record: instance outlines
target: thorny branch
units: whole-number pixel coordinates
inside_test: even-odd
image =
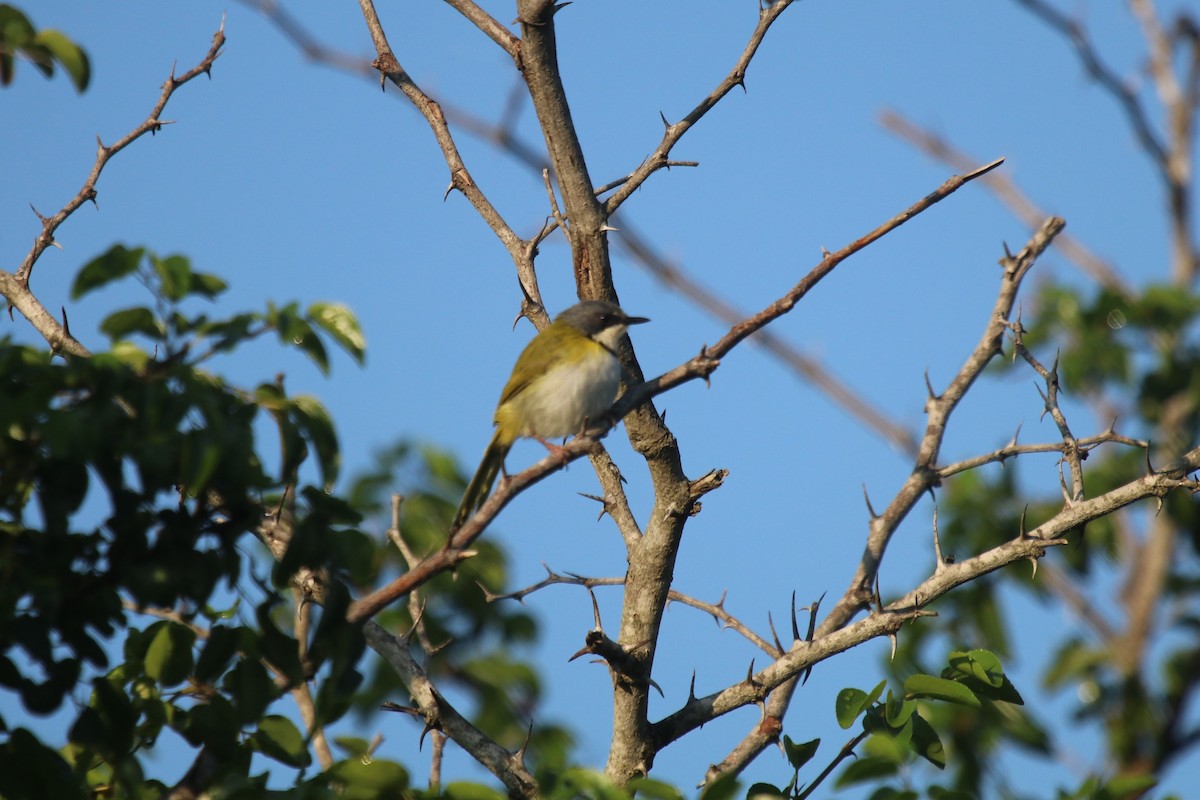
[[[815,357],[802,351],[769,330],[763,330],[754,335],[754,342],[829,398],[851,416],[886,439],[901,452],[915,453],[915,438],[912,432],[858,395]],[[667,287],[678,292],[729,326],[745,316],[659,253],[627,216],[628,211],[622,211],[620,221],[614,216],[609,220],[621,233],[613,239],[613,244]],[[439,103],[448,123],[495,147],[536,173],[547,174],[550,166],[545,154],[523,140],[515,130],[516,110],[524,96],[524,83],[517,81],[499,121],[493,123],[445,101]],[[261,13],[308,57],[337,69],[367,78],[377,76],[377,71],[366,60],[326,47],[275,0],[240,0]],[[527,249],[535,248],[563,223],[561,213],[555,213],[537,234],[526,242]],[[534,274],[518,265],[520,284],[534,304],[541,305]],[[594,190],[598,196],[627,182],[633,175],[627,175]],[[953,164],[954,168],[964,172],[973,168],[977,161]],[[666,166],[695,166],[696,162],[667,161]],[[1031,226],[1036,226],[1045,215],[1039,214]],[[631,528],[618,522],[623,533]]]
[[[781,657],[784,652],[754,631],[750,626],[727,611],[724,607],[725,596],[715,603],[706,602],[673,589],[668,594],[668,600],[694,608],[710,615],[723,628],[734,630],[755,646],[774,658]],[[579,586],[589,589],[601,586],[623,586],[626,580],[622,577],[595,578],[569,574],[558,573],[543,565],[547,572],[547,577],[538,582],[510,592],[494,593],[481,585],[486,601],[491,602],[510,599],[523,602],[524,598],[544,588],[555,585],[568,585]]]
[[[175,90],[202,74],[210,75],[213,64],[220,55],[225,41],[223,20],[220,28],[214,33],[211,47],[205,56],[196,66],[179,76],[172,72],[164,83],[158,100],[145,120],[113,144],[105,145],[97,136],[97,156],[92,168],[81,189],[54,215],[46,217],[34,210],[41,223],[41,229],[31,248],[15,274],[0,269],[0,290],[11,308],[15,307],[49,343],[53,351],[81,357],[90,356],[88,349],[71,335],[64,321],[61,325],[28,288],[34,266],[48,247],[57,245],[54,234],[68,218],[87,202],[95,202],[98,195],[96,187],[103,170],[111,158],[147,133],[155,134],[172,121],[161,119],[161,115]]]
[[[523,491],[585,454],[629,412],[649,399],[687,382],[701,378],[707,379],[720,365],[720,359],[748,337],[788,311],[824,277],[849,257],[1001,163],[997,161],[966,174],[950,178],[934,191],[852,243],[828,255],[785,295],[756,314],[738,323],[711,348],[702,348],[701,353],[658,377],[629,388],[615,403],[607,419],[564,445],[559,454],[549,455],[525,470],[500,481],[492,494],[468,521],[452,534],[446,545],[388,585],[357,601],[350,607],[350,621],[364,620],[440,573],[451,569],[472,555],[468,548],[504,507]],[[1020,277],[1032,262],[1030,257],[1019,272]]]
[[[957,171],[968,169],[979,161],[956,148],[942,137],[921,127],[894,111],[886,110],[880,114],[880,122],[885,129],[935,159]],[[1054,240],[1054,247],[1071,262],[1102,285],[1123,296],[1131,296],[1131,290],[1115,269],[1113,265],[1094,253],[1065,230]],[[1032,201],[1017,185],[1006,170],[998,170],[982,178],[981,183],[1018,219],[1031,230],[1035,229],[1050,215]]]
[[[826,621],[812,640],[794,643],[787,655],[743,680],[708,696],[689,700],[685,705],[653,726],[659,748],[717,717],[744,705],[762,701],[774,689],[814,664],[871,639],[895,633],[905,622],[928,614],[924,607],[959,586],[1020,560],[1041,558],[1049,548],[1069,543],[1064,536],[1086,524],[1142,499],[1163,497],[1174,489],[1200,493],[1200,482],[1188,476],[1200,467],[1200,450],[1199,446],[1185,454],[1172,469],[1145,475],[1102,495],[1066,506],[1052,518],[1028,533],[1014,532],[1015,538],[976,556],[953,563],[941,564],[934,574],[902,597],[874,611],[862,620],[832,631]]]

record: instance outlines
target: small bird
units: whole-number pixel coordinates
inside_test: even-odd
[[[547,440],[580,433],[587,422],[594,421],[610,407],[616,398],[621,376],[621,368],[615,348],[628,326],[648,322],[647,318],[629,316],[616,305],[605,301],[583,301],[561,312],[549,326],[534,337],[520,355],[504,388],[494,415],[495,432],[455,514],[451,529],[459,528],[485,501],[512,445],[518,437],[535,438],[553,452],[560,449]]]

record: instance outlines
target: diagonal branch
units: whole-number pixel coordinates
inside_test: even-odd
[[[494,18],[471,0],[444,0],[447,4],[459,12],[504,50],[516,63],[520,69],[520,40],[510,32]]]
[[[611,216],[653,173],[667,166],[670,153],[677,142],[724,97],[735,87],[740,86],[744,88],[746,71],[771,26],[791,4],[792,0],[778,0],[760,9],[759,19],[743,51],[726,77],[681,120],[673,124],[664,122],[666,128],[658,146],[605,202],[605,211]]]
[[[412,657],[405,643],[374,622],[367,622],[363,630],[367,643],[395,670],[410,693],[428,728],[442,731],[504,784],[513,798],[536,797],[538,793],[536,781],[524,765],[519,753],[511,753],[493,741],[461,715],[442,697],[428,677]]]
[[[440,105],[423,91],[419,87],[401,65],[391,49],[373,4],[372,0],[360,0],[360,6],[377,54],[373,65],[379,72],[382,80],[390,80],[426,119],[451,173],[450,189],[456,189],[464,195],[506,248],[516,264],[532,260],[532,255],[476,184],[466,167],[457,148]]]
[[[981,339],[943,393],[930,396],[926,404],[927,423],[912,473],[884,512],[872,518],[866,547],[862,559],[850,586],[820,627],[823,633],[844,625],[870,602],[871,589],[890,538],[910,510],[923,495],[938,483],[937,459],[950,415],[993,357],[1000,354],[1004,335],[1022,280],[1036,260],[1066,224],[1060,217],[1050,217],[1019,253],[1003,260],[1004,271],[999,292]]]
[[[1001,163],[997,161],[969,173],[950,178],[934,191],[855,241],[824,258],[784,296],[756,314],[737,324],[711,348],[703,348],[698,355],[655,378],[631,387],[620,396],[605,419],[565,444],[558,454],[549,455],[525,470],[500,481],[493,493],[475,513],[453,533],[445,546],[387,585],[353,603],[349,615],[351,621],[365,620],[438,574],[451,569],[473,554],[468,549],[500,511],[519,494],[585,454],[625,416],[654,397],[680,385],[701,378],[707,379],[720,365],[719,359],[751,335],[788,311],[823,278],[843,261]],[[1021,277],[1032,262],[1030,255],[1029,264],[1019,271]],[[996,337],[1004,332],[1001,324]]]
[[[155,134],[171,121],[162,120],[161,115],[175,90],[201,74],[210,75],[213,64],[220,55],[225,41],[223,20],[220,28],[214,33],[211,48],[196,66],[178,77],[172,72],[164,83],[158,100],[145,120],[116,142],[106,146],[97,136],[97,156],[92,168],[81,189],[55,214],[46,218],[35,211],[41,222],[41,229],[32,247],[15,273],[0,270],[0,292],[6,299],[10,307],[15,307],[49,343],[54,351],[81,357],[90,356],[89,350],[71,335],[64,320],[61,325],[28,288],[33,268],[46,249],[56,244],[54,234],[65,221],[88,201],[95,202],[97,195],[96,185],[104,168],[111,158],[147,133]]]
[[[907,621],[931,614],[924,607],[956,588],[1018,561],[1041,558],[1049,548],[1069,544],[1066,535],[1081,530],[1086,524],[1143,499],[1164,497],[1172,491],[1181,489],[1193,493],[1200,492],[1200,482],[1187,476],[1200,468],[1200,450],[1199,446],[1185,454],[1171,469],[1145,475],[1104,494],[1068,506],[1034,530],[968,559],[951,564],[941,564],[935,573],[903,596],[859,621],[836,630],[827,630],[812,640],[795,642],[787,655],[747,678],[722,690],[702,698],[692,698],[682,707],[653,726],[658,748],[664,747],[692,730],[732,710],[761,701],[775,689],[813,665],[871,639],[895,633]]]
[[[1151,125],[1148,114],[1136,92],[1110,67],[1101,58],[1080,24],[1044,0],[1015,0],[1024,6],[1049,26],[1069,40],[1088,75],[1115,99],[1127,118],[1140,144],[1159,168],[1164,169],[1167,162],[1166,148]]]
[[[859,396],[817,359],[796,348],[784,339],[764,329],[753,340],[786,367],[796,372],[854,418],[886,439],[901,452],[915,453],[915,438],[910,431]],[[632,257],[634,263],[717,318],[731,325],[743,318],[743,314],[722,301],[718,295],[672,264],[655,249],[622,212],[621,222],[613,224],[621,230],[613,242]],[[490,122],[450,103],[442,102],[441,107],[448,123],[495,147],[536,173],[543,174],[551,167],[544,153],[522,139],[513,129],[518,98],[524,98],[524,93],[512,92],[499,122]],[[319,41],[280,5],[272,0],[240,0],[264,15],[287,38],[308,57],[334,68],[364,77],[371,77],[378,74],[368,61],[330,48]],[[535,246],[560,225],[552,219],[529,243]],[[594,191],[599,195],[629,180],[627,176]],[[974,167],[977,160],[953,165],[955,169],[966,171]],[[521,275],[522,285],[528,289],[535,284]],[[671,162],[667,165],[695,165],[691,162]],[[1036,226],[1045,215],[1039,214],[1031,226]],[[993,180],[994,173],[984,180]]]
[[[947,140],[907,119],[895,111],[885,110],[879,116],[880,124],[891,133],[938,161],[957,170],[965,170],[978,163],[977,159],[957,149]],[[1054,240],[1054,247],[1084,272],[1107,288],[1125,297],[1131,296],[1132,291],[1111,264],[1090,250],[1068,232],[1064,231]],[[1018,219],[1031,230],[1036,230],[1049,214],[1039,207],[1023,192],[1005,171],[997,170],[980,181]]]

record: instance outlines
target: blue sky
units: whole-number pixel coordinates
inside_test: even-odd
[[[347,474],[401,436],[445,446],[471,469],[490,435],[490,415],[513,360],[532,332],[527,324],[510,327],[521,297],[506,253],[460,195],[442,196],[450,178],[425,123],[394,90],[308,61],[263,17],[239,4],[51,1],[24,5],[38,27],[58,27],[89,49],[93,86],[79,97],[63,76],[47,82],[26,65],[0,97],[0,261],[18,264],[39,228],[28,204],[49,215],[77,192],[94,159],[95,135],[110,143],[145,118],[174,62],[182,72],[200,59],[224,16],[228,44],[212,75],[177,91],[164,116],[176,123],[115,157],[100,180],[98,210],[87,206],[64,225],[34,273],[33,286],[48,308],[69,307],[72,330],[94,349],[104,345],[94,326],[110,311],[133,301],[128,286],[69,302],[74,271],[116,241],[184,255],[231,283],[222,309],[258,309],[269,300],[337,300],[356,310],[370,346],[364,368],[339,357],[330,378],[268,343],[220,366],[231,380],[252,384],[285,372],[289,391],[318,394],[337,420]],[[654,175],[621,212],[694,279],[749,313],[777,298],[819,260],[930,192],[951,174],[882,130],[877,114],[893,108],[987,161],[1004,155],[1007,170],[1031,196],[1133,283],[1166,279],[1164,232],[1157,186],[1113,102],[1087,81],[1067,45],[1013,3],[807,1],[785,12],[749,69],[746,93],[736,90],[683,139],[672,155],[701,165]],[[803,601],[846,589],[867,532],[862,486],[882,505],[912,469],[906,458],[753,346],[743,345],[725,360],[708,387],[696,382],[660,398],[691,477],[722,466],[731,476],[687,528],[675,588],[712,601],[728,588],[727,609],[765,631],[768,610],[781,620],[793,589]],[[944,386],[977,340],[993,303],[1004,242],[1019,249],[1029,232],[984,191],[970,186],[841,266],[774,328],[910,430],[923,428],[924,374]],[[627,174],[657,145],[662,121],[685,115],[729,70],[756,21],[754,2],[624,2],[576,2],[558,15],[559,59],[595,184]],[[511,549],[516,586],[540,580],[543,566],[593,576],[622,575],[625,552],[615,531],[578,492],[595,491],[595,477],[582,461],[530,491],[506,510],[490,532]],[[445,5],[379,4],[396,55],[418,84],[439,99],[494,120],[515,80],[510,60]],[[560,586],[527,599],[547,633],[537,657],[550,674],[546,713],[580,732],[583,760],[601,765],[607,749],[609,679],[601,666],[565,662],[592,624],[587,594]],[[656,718],[682,704],[693,669],[700,694],[738,680],[754,651],[695,611],[673,606],[667,613],[655,678],[666,694],[651,706]],[[633,333],[647,375],[671,369],[726,329],[663,287],[615,249],[614,274],[625,310],[654,320]],[[1023,423],[1022,441],[1054,440],[1029,373],[979,386],[953,418],[943,455],[947,461],[1000,446]],[[819,668],[794,705],[785,730],[797,740],[821,736],[830,756],[845,736],[833,724],[832,697],[840,686],[876,684],[887,643],[877,641]],[[457,138],[472,176],[519,234],[533,234],[549,211],[540,177],[462,133]],[[689,787],[754,723],[752,708],[708,726],[660,756],[662,776]],[[1077,3],[1098,45],[1121,73],[1135,75],[1141,58],[1135,23],[1117,3]],[[884,567],[884,595],[906,588],[932,568],[927,503],[897,534]],[[295,12],[325,45],[370,60],[370,41],[354,4],[313,4]],[[542,245],[538,266],[543,295],[554,312],[574,302],[569,251],[559,235]],[[1053,608],[1028,608],[1016,684],[1034,693],[1041,629],[1059,631],[1076,623]],[[606,441],[627,477],[634,511],[643,521],[649,505],[647,477],[618,431]],[[418,728],[387,719],[385,755],[412,759]],[[1025,296],[1043,279],[1083,280],[1053,252],[1034,269]],[[1037,487],[1057,486],[1054,460],[1027,460],[1021,473]],[[767,752],[750,777],[786,781],[784,759]],[[1029,771],[1035,780],[1074,785],[1079,776],[1065,768]],[[1176,789],[1200,773],[1195,756],[1168,775]],[[521,443],[508,458],[511,468],[540,457],[540,447]],[[619,594],[600,592],[605,623],[616,628]],[[531,109],[523,109],[519,130],[540,147]],[[1072,738],[1071,760],[1091,766],[1091,747]],[[484,3],[505,24],[516,14],[510,4]],[[20,319],[3,327],[24,342],[35,338]],[[1076,409],[1077,433],[1097,427]]]

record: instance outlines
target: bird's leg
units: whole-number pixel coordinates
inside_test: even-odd
[[[550,453],[552,455],[562,460],[565,460],[565,449],[563,446],[555,444],[541,437],[533,437],[544,446]]]

